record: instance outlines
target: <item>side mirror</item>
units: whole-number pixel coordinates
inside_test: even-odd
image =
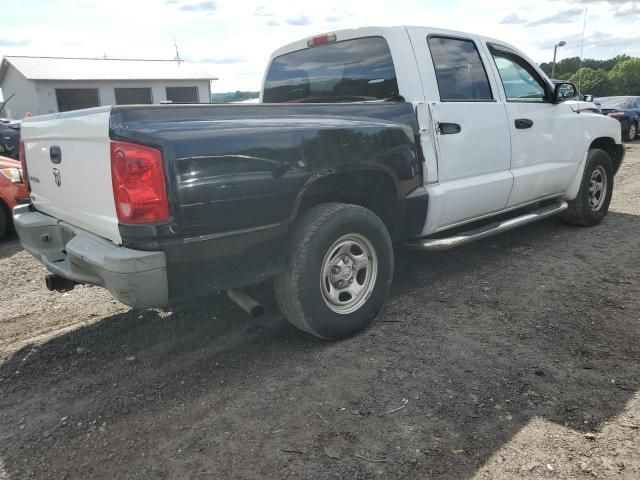
[[[578,96],[578,91],[577,87],[573,84],[569,82],[563,82],[555,85],[554,94],[554,103],[560,103],[567,100],[575,98]]]
[[[589,102],[593,102],[594,98],[593,95],[585,95],[584,97],[584,101]]]

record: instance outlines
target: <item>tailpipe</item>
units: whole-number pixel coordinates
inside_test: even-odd
[[[234,301],[238,306],[253,318],[258,318],[264,314],[264,307],[247,294],[244,290],[236,289],[230,289],[226,292],[230,299]]]
[[[50,273],[45,276],[45,283],[46,287],[49,291],[66,292],[73,290],[76,282],[54,274]]]

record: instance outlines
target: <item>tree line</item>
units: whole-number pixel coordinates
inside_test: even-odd
[[[236,92],[212,93],[212,103],[223,103],[238,102],[259,97],[259,92],[255,91],[234,91]]]
[[[579,57],[566,58],[556,63],[555,78],[569,81],[579,86],[582,93],[597,96],[640,95],[640,58],[634,58],[627,55],[619,55],[613,58],[606,60],[585,59],[581,62]],[[552,63],[543,63],[539,66],[547,75],[551,76]]]

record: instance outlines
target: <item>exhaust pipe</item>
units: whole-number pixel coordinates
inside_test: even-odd
[[[234,289],[230,289],[226,292],[230,299],[234,301],[238,306],[253,318],[258,318],[264,314],[264,307],[248,295],[244,290]]]
[[[73,290],[76,282],[59,276],[51,273],[50,273],[45,276],[45,283],[46,287],[49,291],[66,292]]]

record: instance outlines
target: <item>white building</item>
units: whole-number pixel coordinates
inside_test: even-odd
[[[5,101],[11,97],[0,116],[17,119],[23,118],[27,112],[37,115],[105,105],[140,104],[160,103],[165,101],[211,103],[211,81],[216,79],[196,65],[185,61],[165,60],[138,60],[8,56],[3,58],[0,68],[0,87]]]

